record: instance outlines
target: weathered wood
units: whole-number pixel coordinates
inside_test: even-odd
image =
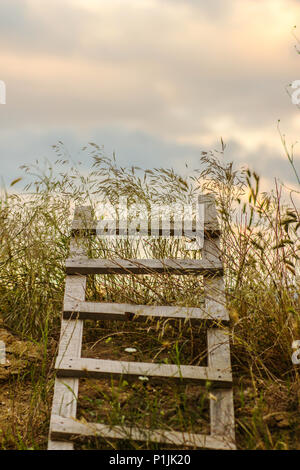
[[[210,408],[211,434],[213,437],[220,436],[227,445],[235,446],[235,426],[234,417],[233,394],[232,388],[230,389],[222,389],[214,390],[213,393],[215,399],[210,399]],[[207,331],[208,339],[208,366],[214,369],[219,369],[223,374],[231,373],[229,334],[228,330],[224,328],[212,328]]]
[[[216,206],[216,202],[214,194],[202,194],[198,196],[198,204],[204,204],[205,207],[204,212],[205,224],[204,222],[205,233],[208,238],[219,237],[221,233],[220,231],[220,227],[217,214]]]
[[[104,439],[113,439],[132,440],[144,442],[151,442],[172,445],[179,448],[184,447],[224,450],[234,449],[235,447],[224,442],[222,438],[208,435],[164,430],[144,430],[136,427],[120,426],[112,426],[96,423],[83,423],[77,420],[67,418],[63,418],[59,416],[53,416],[53,426],[51,432],[52,439],[70,439],[78,437],[101,437]]]
[[[72,225],[72,235],[80,235],[84,234],[89,235],[107,236],[130,235],[127,229],[124,233],[124,228],[119,229],[119,221],[117,220],[113,230],[103,228],[103,221],[101,221],[101,228],[89,207],[88,206],[80,208],[76,208],[74,218]],[[205,205],[204,214],[204,233],[206,237],[212,238],[220,236],[220,231],[215,206],[215,201],[213,195],[200,195],[197,203]],[[150,221],[147,227],[140,230],[140,236],[152,236],[156,237],[165,236],[176,236],[178,231],[174,225],[174,222],[170,221],[170,229],[164,229],[161,227],[151,226]],[[185,229],[185,236],[194,238],[196,235],[196,221],[193,220],[190,234],[186,233]]]
[[[228,311],[226,307],[226,302],[224,286],[224,281],[222,276],[214,277],[209,277],[205,276],[204,279],[204,287],[205,309],[210,316],[216,316],[220,315],[229,320]],[[221,262],[220,257],[220,242],[218,238],[214,240],[205,240],[203,250],[203,258],[207,260],[207,262]]]
[[[179,319],[194,321],[201,320],[214,323],[220,321],[224,322],[228,321],[228,314],[226,310],[220,308],[217,312],[213,311],[212,313],[203,308],[194,308],[174,306],[156,306],[112,303],[92,302],[80,302],[72,299],[64,302],[64,318],[76,318],[84,320],[88,319],[95,320],[106,320],[135,321],[144,320],[148,317],[160,318]]]
[[[52,415],[60,415],[66,417],[76,417],[78,389],[78,378],[68,378],[62,379],[57,377],[55,381],[54,391],[50,424],[50,433],[52,425]],[[83,322],[82,320],[66,320],[62,319],[58,355],[64,357],[80,357],[81,353]],[[73,298],[73,295],[80,296],[83,300],[85,297],[85,292],[86,278],[81,276],[67,276],[65,292],[65,298]],[[49,439],[48,450],[73,450],[73,443],[69,443],[56,442]]]
[[[219,227],[214,197],[210,195],[200,195],[199,202],[205,204],[205,234],[202,260],[175,259],[165,260],[156,260],[88,259],[81,238],[72,240],[70,248],[70,258],[66,263],[67,276],[61,337],[56,365],[57,372],[50,426],[49,449],[73,449],[72,441],[62,442],[73,437],[98,435],[106,439],[127,439],[163,443],[186,447],[216,449],[235,449],[234,416],[231,366],[228,330],[221,328],[207,328],[208,356],[208,367],[145,363],[81,358],[82,327],[84,319],[104,319],[125,320],[142,319],[148,316],[155,317],[211,321],[215,324],[229,320],[224,291],[223,268],[219,253]],[[129,381],[147,376],[156,381],[164,379],[173,379],[200,384],[210,382],[214,389],[210,399],[211,429],[210,435],[194,434],[160,430],[141,430],[137,428],[78,422],[75,418],[79,377],[115,377],[125,376]],[[167,306],[155,306],[92,302],[85,302],[86,277],[81,274],[151,274],[154,272],[168,274],[204,274],[204,288],[205,304],[203,308],[194,308]],[[85,236],[94,232],[95,221],[89,206],[76,209],[72,229],[72,235]],[[218,237],[212,241],[212,236]]]
[[[210,399],[210,410],[211,432],[212,437],[216,436],[223,440],[224,444],[229,445],[235,448],[235,431],[233,397],[233,392],[232,388],[214,390],[214,399]],[[207,330],[208,354],[208,367],[220,369],[224,373],[231,373],[230,348],[228,330],[220,328],[212,328]],[[222,312],[228,314],[226,307],[226,302],[223,276],[216,278],[204,278],[205,309],[212,315]],[[214,240],[209,240],[205,239],[202,256],[209,261],[213,261],[219,259],[220,251],[220,238]],[[210,195],[210,201],[206,200],[205,217],[209,213],[210,220],[213,220],[216,227],[217,222],[217,215],[214,197]],[[205,201],[205,196],[199,196]]]
[[[73,222],[72,227],[72,235],[80,235],[83,233],[89,235],[108,236],[130,235],[134,235],[131,232],[122,228],[120,229],[117,225],[115,229],[111,230],[108,228],[97,228],[97,222],[90,222],[84,223],[78,220]],[[142,229],[136,233],[146,237],[178,236],[178,229],[174,228],[174,224],[171,220],[169,229],[164,229],[160,227],[156,228],[149,226],[147,230]],[[204,230],[207,237],[213,238],[219,236],[220,232],[218,224],[211,222],[204,224]],[[184,235],[194,237],[196,229],[196,224],[193,220],[192,229],[188,232],[184,230]]]
[[[215,316],[224,318],[225,321],[229,321],[228,311],[226,307],[226,302],[224,290],[224,284],[223,277],[207,278],[207,276],[204,280],[205,309],[207,315],[213,318]]]
[[[68,259],[66,262],[66,270],[67,274],[153,274],[153,273],[186,275],[193,274],[217,274],[221,275],[223,272],[223,267],[221,262],[212,263],[204,259],[199,260],[181,259],[166,259],[162,260],[154,259],[134,259],[130,260],[116,259],[109,260],[107,259],[80,259]]]
[[[76,417],[78,389],[79,383],[78,379],[74,377],[61,379],[57,377],[55,380],[52,410],[50,420],[50,437],[48,443],[48,450],[72,450],[74,447],[72,442],[66,442],[56,441],[51,438],[51,430],[53,423],[53,415],[59,415],[66,417]],[[61,325],[61,331],[59,344],[58,355],[62,357],[80,357],[82,344],[83,320],[66,320],[62,318]],[[66,276],[65,295],[64,302],[85,301],[86,276],[76,275],[76,276]],[[75,240],[72,240],[70,246],[70,256],[77,256],[79,253],[83,255],[82,249]]]
[[[70,376],[83,377],[98,378],[123,375],[126,379],[134,379],[140,376],[144,377],[159,378],[171,378],[181,380],[188,382],[214,382],[214,386],[231,386],[232,378],[230,371],[222,371],[217,368],[212,369],[206,367],[182,365],[178,366],[176,365],[136,362],[118,361],[95,359],[85,358],[57,357],[56,364],[57,375],[61,377],[66,377]]]
[[[217,238],[213,239],[205,239],[204,242],[202,252],[202,259],[206,261],[208,263],[214,265],[212,266],[222,264],[220,246],[220,240]]]
[[[98,222],[90,206],[75,207],[74,218],[72,225],[72,234],[84,234],[88,235],[89,234],[93,235],[97,233],[99,235],[125,235],[123,226],[120,231],[118,219],[116,222],[115,230],[111,231],[99,227]],[[198,204],[204,204],[204,228],[205,234],[209,237],[218,237],[220,234],[220,228],[218,220],[215,202],[215,196],[212,194],[202,194],[198,196]],[[177,234],[178,232],[174,226],[174,222],[170,220],[170,229],[166,231],[162,227],[152,226],[150,222],[149,222],[147,231],[143,229],[143,236],[161,236],[168,235],[173,236]],[[196,229],[196,221],[192,220],[192,232],[195,233]],[[100,224],[104,224],[102,220]]]

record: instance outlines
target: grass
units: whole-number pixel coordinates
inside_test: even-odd
[[[100,148],[94,144],[88,149],[93,159],[92,170],[85,176],[67,163],[62,145],[55,146],[59,159],[53,169],[48,163],[44,169],[23,167],[35,181],[25,189],[38,191],[38,197],[26,202],[16,194],[3,194],[0,203],[0,339],[6,342],[8,365],[0,367],[0,449],[46,449],[54,379],[53,364],[57,349],[65,279],[64,264],[69,249],[70,217],[75,204],[94,204],[94,199],[101,196],[115,205],[120,195],[126,196],[130,204],[151,202],[165,204],[176,202],[189,203],[198,191],[215,193],[222,228],[220,255],[225,265],[227,307],[230,313],[231,341],[237,445],[241,449],[299,449],[300,420],[299,415],[299,371],[291,362],[292,340],[300,338],[299,309],[299,288],[295,283],[295,264],[300,255],[298,238],[299,214],[291,203],[287,210],[282,204],[284,187],[275,187],[273,192],[266,194],[259,191],[259,177],[254,173],[235,169],[231,163],[224,163],[223,148],[218,152],[202,153],[202,169],[185,179],[172,170],[162,169],[142,171],[136,168],[120,168],[115,160],[104,157]],[[206,431],[209,426],[207,402],[211,389],[191,386],[152,383],[84,379],[80,383],[78,417],[83,420],[120,424],[138,422],[141,426],[160,427],[176,430]],[[205,328],[178,321],[155,321],[129,324],[109,321],[93,324],[85,321],[83,356],[197,365],[206,363]],[[201,277],[187,276],[165,276],[152,274],[143,276],[90,276],[88,280],[87,299],[153,305],[202,306],[203,290]],[[92,256],[133,258],[140,254],[155,258],[198,257],[199,253],[187,251],[181,240],[146,240],[137,245],[124,240],[113,244],[94,238],[89,241],[88,250]],[[76,448],[143,448],[139,442],[76,441]],[[127,347],[135,348],[135,352],[124,351]]]

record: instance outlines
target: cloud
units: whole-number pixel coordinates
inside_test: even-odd
[[[35,0],[2,0],[0,7],[0,29],[1,79],[5,80],[7,87],[7,104],[0,107],[0,145],[2,165],[1,172],[13,176],[17,164],[36,154],[43,153],[43,149],[65,136],[70,145],[77,149],[79,141],[84,145],[89,136],[119,151],[123,162],[130,164],[137,161],[166,164],[173,161],[182,166],[184,156],[194,162],[199,149],[213,147],[221,136],[232,145],[234,160],[239,161],[242,154],[246,160],[256,163],[268,177],[270,169],[285,175],[281,155],[282,148],[276,127],[277,119],[281,119],[283,127],[291,140],[297,140],[299,129],[298,111],[286,93],[285,86],[299,76],[299,57],[293,49],[294,42],[290,30],[300,12],[299,2],[288,0],[268,0],[236,2],[232,0],[191,1],[177,0],[74,0],[43,2]],[[263,152],[264,156],[265,165],[260,159]]]
[[[203,14],[210,20],[224,20],[227,16],[232,14],[232,10],[234,9],[234,3],[230,0],[212,0],[208,1],[202,0],[189,0],[188,2],[185,0],[168,0],[166,1],[174,5],[175,4],[184,5],[186,8],[199,10]]]
[[[75,162],[82,161],[82,171],[87,171],[91,168],[92,160],[88,150],[82,153],[81,149],[90,142],[94,142],[103,147],[104,155],[111,157],[114,151],[118,162],[121,166],[136,165],[144,168],[165,167],[172,168],[184,174],[188,174],[192,171],[201,167],[200,163],[201,151],[207,151],[213,149],[220,149],[220,141],[216,140],[210,145],[197,145],[179,144],[156,137],[148,133],[126,130],[122,128],[101,127],[87,130],[81,134],[66,128],[58,128],[51,131],[26,131],[20,130],[7,132],[0,141],[0,153],[4,159],[1,166],[0,177],[5,181],[6,187],[15,178],[23,174],[19,167],[24,164],[34,164],[37,159],[41,168],[46,158],[53,163],[58,158],[51,146],[59,141],[63,142],[67,158],[71,158]],[[260,146],[251,151],[247,151],[241,141],[228,139],[224,157],[225,162],[233,161],[238,169],[247,166],[258,173],[264,182],[263,191],[274,186],[274,179],[280,177],[281,181],[291,184],[295,184],[295,179],[292,169],[284,155],[283,149],[264,146]]]

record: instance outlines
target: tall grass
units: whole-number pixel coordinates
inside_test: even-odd
[[[225,264],[227,305],[231,318],[231,335],[238,445],[242,448],[293,448],[297,446],[293,434],[298,423],[296,413],[298,402],[298,371],[291,361],[291,343],[300,336],[298,288],[295,282],[295,265],[300,249],[297,233],[299,226],[299,214],[295,207],[285,207],[281,204],[283,187],[276,187],[270,194],[260,192],[258,176],[249,170],[235,169],[232,163],[224,163],[224,145],[219,152],[202,153],[201,168],[188,177],[182,177],[173,170],[160,168],[144,171],[136,167],[120,168],[115,159],[105,158],[101,148],[92,143],[88,148],[93,161],[90,173],[85,174],[65,158],[63,145],[59,144],[54,148],[59,157],[54,167],[48,164],[42,169],[24,166],[24,172],[34,180],[24,189],[37,191],[35,198],[26,201],[16,194],[4,194],[0,206],[0,314],[6,327],[19,336],[42,344],[44,348],[42,363],[44,386],[39,388],[49,409],[51,401],[51,355],[55,355],[64,287],[64,263],[68,253],[71,215],[75,204],[93,204],[98,197],[115,205],[120,195],[127,196],[129,204],[144,203],[149,207],[151,202],[165,204],[176,202],[190,203],[199,191],[215,193],[222,231],[220,254]],[[133,342],[139,359],[196,364],[205,360],[205,348],[199,339],[203,332],[187,324],[167,322],[151,322],[143,326],[137,324],[130,333],[115,322],[98,322],[96,326],[87,325],[85,341],[86,354],[104,355],[110,352],[117,358],[124,357],[126,344]],[[96,276],[89,279],[87,294],[89,299],[144,304],[200,306],[202,301],[202,278],[152,275],[146,276]],[[191,412],[190,404],[184,404],[186,395],[180,392],[170,410],[158,396],[154,408],[149,405],[156,391],[149,388],[128,389],[129,384],[118,384],[121,388],[111,394],[105,392],[105,385],[94,393],[92,385],[83,389],[81,404],[90,400],[94,406],[81,408],[84,417],[91,412],[97,417],[97,400],[107,401],[107,421],[121,423],[125,407],[131,418],[138,400],[138,394],[146,390],[145,412],[152,423],[157,422],[157,413],[165,405],[171,429],[197,429],[197,424],[184,419]],[[143,240],[137,246],[125,241],[110,243],[94,238],[88,243],[92,256],[134,258],[142,250],[145,256],[160,258],[200,256],[187,250],[181,240]],[[24,436],[24,447],[32,445],[32,440]],[[189,396],[196,397],[193,390]],[[202,396],[207,398],[208,390]]]

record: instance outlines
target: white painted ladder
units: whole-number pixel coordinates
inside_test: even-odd
[[[73,444],[71,439],[77,436],[99,436],[110,439],[127,439],[173,445],[179,448],[235,449],[234,415],[229,336],[229,330],[220,323],[227,323],[229,319],[225,304],[223,269],[218,253],[220,233],[214,199],[211,195],[201,195],[200,200],[205,206],[205,235],[202,260],[176,259],[159,260],[155,259],[124,260],[120,259],[89,259],[84,252],[80,238],[95,233],[95,223],[92,219],[89,207],[76,208],[72,229],[73,236],[70,248],[70,257],[66,262],[66,284],[58,355],[56,361],[56,375],[50,426],[48,450],[73,450]],[[136,378],[141,375],[155,378],[159,377],[202,384],[210,381],[214,389],[210,399],[210,435],[158,430],[149,430],[131,427],[79,422],[76,417],[79,381],[80,377],[122,377]],[[129,321],[136,313],[140,318],[149,316],[164,318],[186,318],[202,320],[209,325],[207,331],[208,367],[194,366],[180,366],[165,364],[144,363],[82,358],[81,353],[84,319]],[[86,276],[90,274],[148,274],[154,272],[184,274],[200,274],[204,276],[205,308],[191,308],[168,306],[150,306],[112,303],[90,302],[85,301]]]

